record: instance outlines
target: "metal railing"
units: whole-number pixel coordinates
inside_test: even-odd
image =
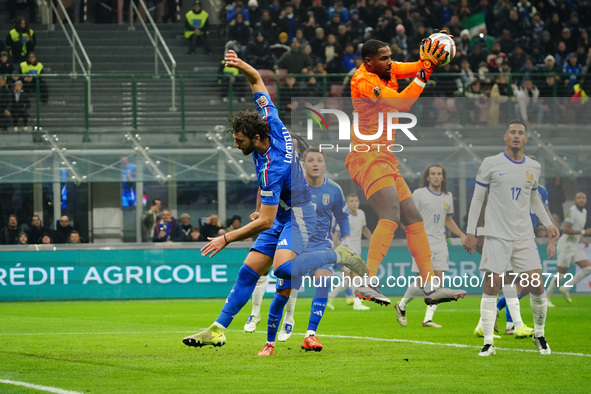
[[[130,30],[135,30],[134,20],[134,16],[137,16],[137,19],[141,24],[154,48],[154,58],[155,74],[159,74],[159,61],[161,62],[171,81],[171,87],[172,91],[171,98],[171,104],[170,111],[177,111],[176,102],[176,67],[177,63],[154,21],[144,1],[140,0],[138,2],[150,25],[153,30],[153,34],[149,29],[140,12],[140,11],[133,0],[130,3]],[[170,67],[165,59],[162,51],[159,46],[161,45],[170,63]]]
[[[56,1],[48,1],[51,8],[56,19],[60,25],[72,50],[72,72],[70,75],[74,77],[78,75],[77,68],[77,64],[79,66],[82,74],[85,77],[86,85],[85,84],[86,108],[87,115],[93,111],[91,95],[91,76],[92,64],[84,47],[71,20],[66,9],[61,0]],[[57,6],[61,11],[66,20],[67,28],[59,14]],[[54,30],[54,25],[50,17],[49,26],[50,31]]]

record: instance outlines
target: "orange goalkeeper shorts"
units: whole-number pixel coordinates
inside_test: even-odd
[[[348,154],[345,163],[347,168],[354,182],[362,188],[365,196],[369,198],[377,191],[390,186],[396,187],[400,202],[413,196],[398,168],[398,161],[392,153],[388,152],[352,152]]]

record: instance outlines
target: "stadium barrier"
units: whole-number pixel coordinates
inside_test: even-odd
[[[126,246],[104,246],[85,245],[79,249],[63,246],[30,246],[32,250],[20,251],[15,247],[3,252],[0,264],[0,301],[85,300],[187,298],[211,298],[226,297],[235,282],[240,267],[248,251],[248,242],[232,245],[213,258],[202,257],[199,249],[201,245],[171,244],[149,247],[144,245]],[[405,246],[391,247],[378,273],[383,293],[390,296],[400,296],[405,292],[411,272],[411,255]],[[449,248],[450,256],[450,269],[448,273],[451,277],[452,283],[466,289],[469,294],[477,295],[482,293],[478,266],[480,254],[468,255],[461,246],[452,244]],[[543,260],[544,273],[556,273],[556,260]],[[574,292],[591,292],[591,284],[588,279],[579,283]],[[303,296],[312,296],[314,290],[306,287]],[[539,245],[540,255],[545,256],[546,245]],[[268,293],[274,291],[274,277],[268,287]],[[586,253],[591,257],[591,251],[586,248]],[[367,255],[367,248],[364,248],[363,255]],[[549,275],[542,279],[549,282]],[[575,274],[575,268],[571,267],[571,273]]]

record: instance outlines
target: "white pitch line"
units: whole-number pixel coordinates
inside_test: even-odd
[[[49,386],[38,385],[24,382],[8,380],[0,379],[0,383],[8,384],[9,385],[20,386],[24,387],[53,393],[64,394],[83,394],[83,393],[75,391],[66,390]]]
[[[340,339],[355,339],[382,342],[405,343],[410,343],[422,345],[437,346],[460,348],[467,348],[480,349],[480,346],[452,343],[445,343],[404,339],[367,337],[359,336],[352,336],[333,334],[321,334],[321,337],[326,337]],[[196,331],[163,331],[159,332],[142,331],[138,332],[78,332],[46,333],[0,333],[0,336],[28,336],[51,335],[112,335],[163,334],[181,334],[192,333]],[[498,350],[531,353],[537,353],[537,350],[531,349],[522,349],[512,348],[494,347]],[[559,352],[553,351],[552,354],[561,355],[583,357],[591,357],[591,354],[568,352]],[[244,330],[226,330],[229,332],[240,333],[244,333]],[[262,334],[266,334],[266,331],[256,331],[256,333]],[[304,335],[304,333],[299,333],[295,332],[293,334]]]

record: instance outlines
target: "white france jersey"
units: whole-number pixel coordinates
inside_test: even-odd
[[[509,158],[506,153],[503,152],[497,155],[485,158],[480,167],[476,179],[476,184],[489,188],[488,201],[485,210],[485,216],[484,235],[509,240],[522,240],[535,238],[530,216],[530,198],[533,190],[536,194],[535,198],[539,198],[537,192],[538,182],[542,166],[536,161],[526,156],[521,162],[516,162]]]
[[[580,232],[585,229],[587,214],[586,209],[580,210],[574,205],[569,208],[566,214],[564,222],[570,224],[572,229]],[[580,238],[580,234],[564,234],[560,237],[565,239],[566,242],[577,244]]]
[[[345,213],[349,214],[350,236],[350,246],[354,253],[360,256],[361,254],[362,246],[361,248],[362,232],[363,228],[367,226],[366,221],[366,217],[364,211],[359,208],[354,216],[348,209],[345,209]],[[334,230],[340,232],[339,225],[335,223]]]
[[[428,187],[423,187],[415,190],[413,193],[413,198],[422,217],[424,222],[425,229],[431,249],[438,250],[447,248],[445,233],[445,223],[446,217],[454,215],[453,201],[453,197],[451,193],[444,194],[443,192],[436,194],[431,191]]]

